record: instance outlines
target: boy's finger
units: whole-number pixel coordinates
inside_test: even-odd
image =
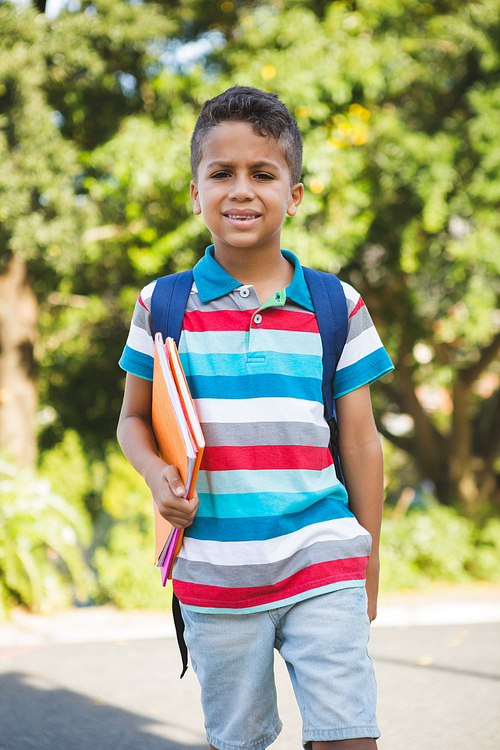
[[[189,501],[191,505],[191,507],[193,511],[197,511],[199,504],[199,498],[197,492],[195,491],[192,498]]]
[[[179,476],[178,469],[174,466],[169,466],[167,470],[167,478],[170,488],[174,495],[181,497],[185,494],[185,489],[183,484]]]

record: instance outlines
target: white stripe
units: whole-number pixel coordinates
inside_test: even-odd
[[[313,524],[286,535],[268,540],[256,540],[240,542],[225,542],[195,539],[190,537],[185,537],[179,556],[189,561],[204,562],[219,565],[230,565],[234,566],[249,565],[257,565],[267,563],[275,563],[287,558],[296,552],[318,542],[323,542],[353,539],[358,536],[369,536],[367,531],[361,526],[355,518],[348,517]]]
[[[147,307],[150,312],[150,301],[156,284],[156,280],[151,282],[147,285],[141,290],[140,296],[143,302]]]
[[[284,331],[277,329],[263,329],[253,328],[251,332],[252,340],[252,350],[256,349],[294,355],[305,353],[312,355],[322,356],[322,348],[320,335],[314,332]],[[233,354],[247,351],[249,331],[210,331],[194,332],[183,330],[183,338],[180,343],[179,352],[209,354],[226,353]],[[216,346],[212,345],[215,340]]]
[[[134,350],[150,356],[154,359],[154,341],[150,334],[142,327],[136,325],[132,322],[127,340],[127,345]]]
[[[374,326],[371,326],[354,339],[347,342],[344,348],[338,364],[337,372],[347,367],[358,363],[360,359],[372,353],[383,346],[382,345],[380,338]]]
[[[321,427],[325,425],[323,405],[317,402],[291,398],[258,398],[254,399],[196,399],[194,403],[201,423],[246,423],[269,422],[307,422]]]
[[[341,281],[344,293],[347,299],[353,303],[353,309],[355,308],[359,300],[361,295],[349,284],[343,281]]]

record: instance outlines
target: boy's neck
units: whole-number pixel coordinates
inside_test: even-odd
[[[294,268],[292,264],[285,259],[281,252],[280,248],[270,253],[269,249],[259,250],[238,249],[230,252],[215,247],[215,258],[221,267],[234,278],[244,284],[253,286],[262,304],[278,291],[283,289],[290,284],[293,278]]]

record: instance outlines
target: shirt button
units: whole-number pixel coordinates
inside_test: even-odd
[[[262,317],[260,314],[256,314],[254,317],[254,322],[257,326],[258,325],[262,322]]]
[[[246,298],[248,297],[250,293],[249,289],[245,288],[243,289],[241,289],[239,293],[242,298]]]

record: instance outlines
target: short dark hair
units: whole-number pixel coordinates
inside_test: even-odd
[[[302,164],[302,139],[295,121],[286,106],[281,102],[276,94],[268,93],[252,87],[244,86],[234,86],[210,100],[206,101],[196,123],[191,141],[191,168],[193,176],[196,180],[199,165],[203,156],[203,147],[210,130],[224,121],[238,121],[247,122],[260,136],[273,138],[283,149],[284,156],[290,171],[292,185],[297,183],[301,180]]]

